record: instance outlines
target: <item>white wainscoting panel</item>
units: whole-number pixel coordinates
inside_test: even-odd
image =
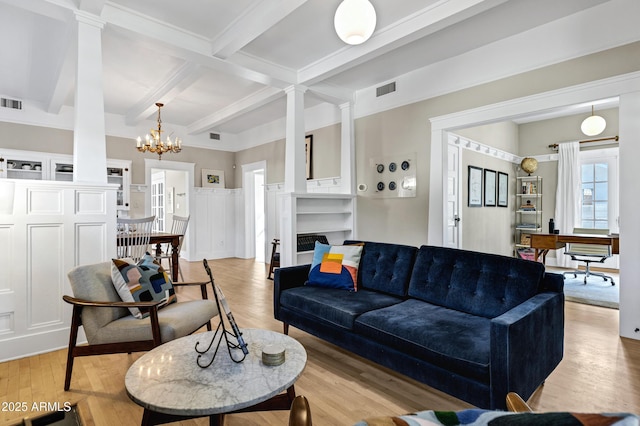
[[[60,301],[62,297],[61,291],[65,274],[64,267],[64,258],[65,248],[63,224],[27,224],[28,263],[27,278],[27,301],[28,319],[27,328],[31,329],[53,324],[59,324],[63,321],[61,317],[62,311]]]
[[[107,260],[114,256],[116,251],[116,185],[103,184],[78,184],[71,182],[12,180],[15,184],[14,208],[12,213],[0,213],[0,327],[0,362],[64,348],[68,343],[71,314],[71,307],[61,299],[64,294],[73,295],[66,275],[72,268],[81,264],[94,263]],[[81,333],[80,342],[85,337]]]
[[[97,263],[110,258],[107,249],[108,245],[107,240],[107,227],[105,223],[77,223],[75,226],[75,264],[79,265]]]
[[[14,280],[12,279],[10,266],[13,262],[13,253],[12,248],[14,240],[14,226],[12,225],[0,224],[0,299],[3,292],[12,290],[15,284]]]
[[[198,230],[195,234],[195,253],[189,253],[189,261],[195,261],[205,259],[216,259],[236,256],[237,235],[240,227],[244,223],[243,218],[238,218],[237,205],[237,200],[241,195],[242,191],[237,189],[224,189],[194,188],[195,198],[195,212],[193,220],[193,227]]]
[[[32,215],[63,215],[64,213],[63,207],[64,203],[63,197],[64,195],[64,191],[56,188],[47,189],[43,188],[29,188],[27,196],[28,206],[27,214]]]
[[[75,208],[76,214],[106,214],[106,208],[107,204],[106,199],[106,193],[99,191],[77,190],[75,198]]]

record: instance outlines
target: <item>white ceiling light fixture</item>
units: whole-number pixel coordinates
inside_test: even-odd
[[[376,22],[376,12],[369,0],[343,0],[336,10],[334,21],[335,30],[341,40],[350,45],[357,45],[362,43],[369,39],[375,30]]]
[[[594,108],[592,105],[592,115],[588,117],[583,121],[581,125],[581,129],[584,134],[588,136],[594,136],[598,135],[602,133],[606,127],[606,122],[604,118],[600,116],[594,115]]]

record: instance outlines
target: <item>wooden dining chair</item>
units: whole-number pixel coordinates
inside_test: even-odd
[[[117,247],[117,258],[130,258],[137,262],[142,258],[149,249],[150,238],[152,231],[155,216],[151,216],[139,219],[123,218],[117,218],[117,236],[118,240]]]
[[[172,227],[170,233],[180,235],[179,244],[176,249],[178,252],[178,259],[179,259],[181,248],[188,225],[190,216],[186,216],[186,217],[174,215],[173,218]],[[169,271],[173,270],[172,259],[172,252],[173,248],[171,244],[167,243],[162,245],[160,254],[155,255],[157,261],[161,263],[163,259],[167,259],[169,263]],[[181,268],[178,261],[178,271],[181,280],[184,280]]]
[[[276,238],[272,240],[272,250],[267,279],[273,279],[272,275],[275,269],[280,267],[280,254],[278,248],[280,240]]]

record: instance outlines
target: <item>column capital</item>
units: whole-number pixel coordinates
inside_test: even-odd
[[[106,23],[106,21],[94,14],[89,13],[81,10],[75,10],[74,13],[77,21],[83,23],[96,27],[100,29],[103,29]]]
[[[285,88],[284,91],[287,94],[294,92],[304,93],[309,89],[305,86],[301,85],[292,85]]]
[[[344,110],[348,108],[352,108],[354,104],[352,101],[349,101],[338,105],[338,107],[342,110]]]

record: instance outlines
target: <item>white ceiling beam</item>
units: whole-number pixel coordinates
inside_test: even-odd
[[[309,0],[257,0],[253,4],[246,8],[244,13],[231,23],[212,44],[211,54],[221,59],[226,59],[237,52],[276,24],[296,9]]]
[[[342,49],[315,62],[299,70],[298,75],[298,82],[302,84],[311,85],[347,70],[435,32],[492,8],[508,0],[441,0],[405,18],[375,32],[367,42],[357,46],[346,46]]]
[[[30,12],[57,20],[66,22],[74,15],[70,12],[77,9],[71,0],[22,0],[18,1],[14,0],[0,0],[0,2],[10,6],[19,8]]]
[[[285,92],[281,89],[270,87],[266,87],[216,112],[194,122],[187,126],[187,130],[189,134],[196,134],[204,132],[241,115],[261,107],[278,99],[285,96]]]
[[[79,7],[80,10],[97,15],[100,15],[104,7],[106,0],[80,0]]]
[[[308,92],[310,92],[318,98],[324,101],[338,106],[346,102],[354,101],[355,92],[341,88],[336,86],[323,83],[319,83],[312,86],[308,87]]]
[[[262,84],[283,88],[292,83],[288,81],[284,81],[270,75],[257,71],[211,56],[211,45],[209,40],[168,23],[156,20],[137,12],[112,3],[107,2],[101,16],[109,25],[135,33],[138,42],[142,39],[151,39],[162,43],[147,43],[147,47],[166,55],[170,55],[190,61],[212,69]]]
[[[77,49],[77,33],[74,28],[69,27],[68,34],[68,43],[66,43],[67,48],[63,59],[57,71],[57,78],[50,98],[45,108],[50,113],[55,114],[59,114],[69,94],[74,90],[76,81]]]
[[[203,74],[203,68],[199,65],[191,63],[185,63],[179,67],[155,90],[136,103],[133,107],[129,109],[125,115],[125,121],[127,125],[134,125],[146,119],[157,111],[156,102],[168,103],[193,84]]]

